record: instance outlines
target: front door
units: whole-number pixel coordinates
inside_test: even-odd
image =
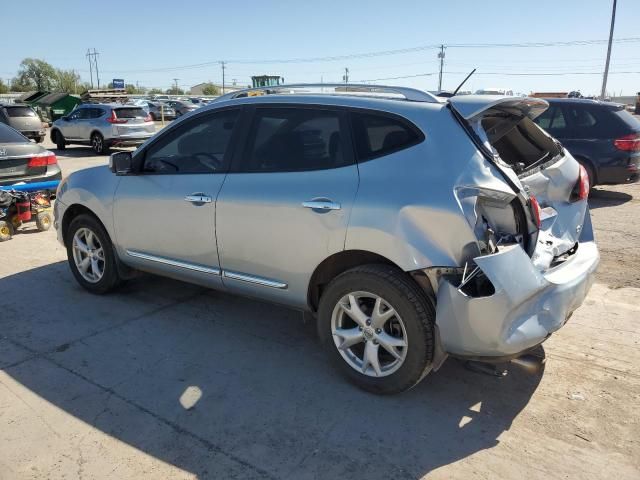
[[[255,110],[242,155],[234,157],[234,164],[221,190],[217,205],[216,226],[225,286],[233,291],[304,307],[307,299],[307,286],[314,269],[327,257],[344,249],[347,225],[358,185],[358,171],[354,160],[344,111],[321,108],[257,106]]]
[[[202,114],[172,128],[158,138],[135,156],[134,163],[141,164],[139,174],[122,177],[115,194],[114,219],[116,236],[121,259],[138,268],[209,286],[221,285],[215,230],[215,202],[228,169],[231,139],[240,110],[232,109]]]

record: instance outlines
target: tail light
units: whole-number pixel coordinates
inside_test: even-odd
[[[53,165],[57,164],[57,159],[54,153],[48,153],[47,155],[35,157],[30,158],[28,164],[28,168],[42,167],[46,167],[48,165]]]
[[[633,133],[619,138],[614,140],[614,146],[619,150],[623,151],[636,152],[640,152],[640,133]]]
[[[541,209],[539,204],[535,196],[534,195],[530,195],[530,205],[533,216],[536,224],[539,229],[541,226]]]
[[[144,119],[145,122],[152,122],[153,120],[150,114],[147,114],[147,115]]]
[[[112,124],[120,124],[127,123],[128,119],[120,119],[116,117],[116,115],[115,110],[112,110],[111,113],[110,117],[107,118],[106,121]]]

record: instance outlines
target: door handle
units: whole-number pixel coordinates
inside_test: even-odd
[[[336,210],[342,209],[340,203],[334,202],[330,200],[322,199],[314,199],[314,200],[302,202],[303,207],[312,209],[313,210],[323,211]]]
[[[185,196],[184,200],[188,202],[195,203],[211,203],[212,201],[212,197],[206,194],[202,193],[193,193],[193,194]]]

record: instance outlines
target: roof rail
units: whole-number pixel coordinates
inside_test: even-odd
[[[252,96],[258,96],[276,94],[315,94],[361,96],[396,99],[417,102],[439,103],[439,99],[430,93],[413,88],[392,86],[357,84],[331,83],[314,83],[310,84],[296,84],[249,88],[228,93],[217,98],[214,102]]]

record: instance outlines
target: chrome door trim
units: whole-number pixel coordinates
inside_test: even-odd
[[[223,270],[223,277],[235,280],[237,280],[260,285],[280,289],[287,289],[288,285],[279,281],[238,272]]]
[[[169,259],[136,251],[126,250],[127,255],[132,257],[150,261],[167,265],[186,269],[202,273],[219,276],[222,272],[217,268],[207,267],[195,264]]]

